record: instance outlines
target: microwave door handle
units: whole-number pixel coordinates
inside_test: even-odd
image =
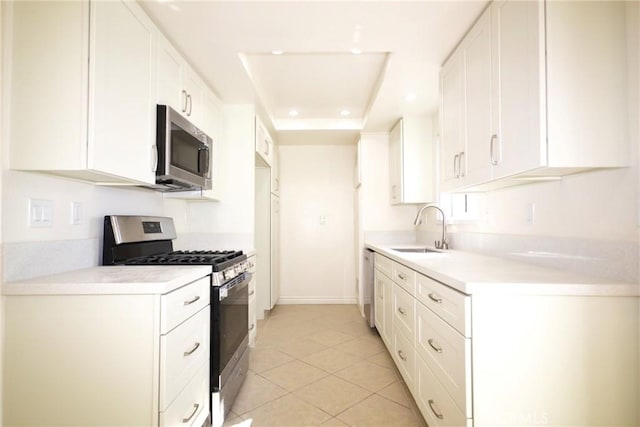
[[[209,170],[209,151],[208,147],[203,147],[205,148],[199,148],[198,153],[198,170],[201,174],[206,175],[208,174]]]

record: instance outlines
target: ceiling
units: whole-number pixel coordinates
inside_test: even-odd
[[[488,1],[321,1],[216,1],[144,0],[139,3],[225,103],[257,104],[280,144],[348,144],[356,142],[360,132],[387,132],[402,115],[434,115],[438,106],[438,75],[440,66],[486,5]]]

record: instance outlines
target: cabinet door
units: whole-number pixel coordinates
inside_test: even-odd
[[[477,184],[491,179],[491,145],[492,141],[491,122],[492,113],[491,92],[491,10],[487,9],[464,40],[461,51],[464,62],[464,97],[465,149],[460,160],[463,184]],[[496,152],[493,157],[498,157]],[[494,142],[494,150],[497,148]]]
[[[205,86],[199,76],[189,67],[185,67],[183,86],[187,94],[187,101],[185,114],[189,119],[193,123],[201,129],[206,121],[205,115],[203,111],[203,94]]]
[[[255,146],[256,152],[263,161],[265,166],[271,166],[272,160],[272,142],[267,130],[264,125],[258,117],[256,117],[255,124]]]
[[[493,43],[492,58],[493,105],[496,106],[493,117],[493,128],[497,130],[497,142],[501,157],[493,169],[494,179],[542,166],[546,164],[546,133],[544,87],[542,83],[544,76],[544,2],[499,1],[493,3],[491,7]]]
[[[183,80],[183,61],[180,55],[170,43],[170,42],[160,35],[158,43],[158,96],[157,103],[160,104],[168,105],[178,112],[185,113],[187,106],[187,93],[183,88],[182,82]]]
[[[390,204],[397,204],[401,203],[403,196],[402,165],[403,158],[402,153],[403,122],[401,118],[392,129],[389,135],[389,178]]]
[[[89,97],[89,127],[88,168],[145,183],[155,183],[155,109],[157,89],[156,73],[157,31],[152,23],[136,3],[99,1],[91,3]]]
[[[280,198],[271,194],[271,238],[270,242],[271,254],[271,285],[270,308],[272,309],[278,302],[280,295],[280,271],[279,267],[280,259],[279,253],[280,241]]]
[[[461,58],[458,52],[454,53],[443,67],[440,74],[441,86],[441,163],[441,175],[442,190],[447,191],[455,188],[459,185],[460,171],[460,155],[464,150],[464,145],[462,128],[463,124],[464,99],[462,95],[462,67]]]

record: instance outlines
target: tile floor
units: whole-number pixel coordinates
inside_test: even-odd
[[[409,394],[382,341],[375,330],[368,328],[355,305],[282,305],[276,307],[265,321],[260,323],[255,347],[251,351],[250,372],[225,423],[225,427],[294,426],[426,426]]]

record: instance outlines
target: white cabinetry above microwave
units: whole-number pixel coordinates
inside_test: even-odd
[[[8,30],[3,50],[10,52],[6,76],[11,81],[6,86],[9,98],[8,119],[10,149],[10,165],[12,169],[46,172],[101,183],[134,184],[155,184],[155,129],[157,29],[135,2],[7,2],[3,6],[7,15]]]
[[[535,180],[558,177],[592,169],[628,166],[627,105],[625,33],[625,2],[547,2],[495,1],[485,11],[444,65],[441,72],[441,130],[442,146],[441,182],[443,190],[483,190]]]
[[[213,138],[211,126],[211,118],[216,112],[211,110],[208,100],[217,98],[181,55],[166,38],[160,35],[158,45],[158,103],[168,105],[184,116],[195,125]]]

